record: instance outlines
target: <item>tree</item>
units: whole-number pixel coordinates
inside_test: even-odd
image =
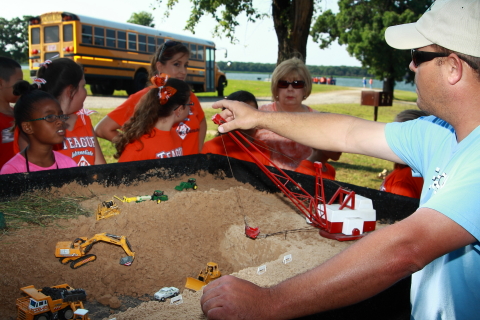
[[[314,0],[272,0],[272,15],[277,36],[278,42],[278,53],[277,64],[291,57],[296,54],[300,54],[301,57],[305,62],[307,41],[314,10]],[[237,41],[234,35],[236,25],[238,26],[237,18],[241,13],[245,13],[249,21],[254,22],[258,19],[262,19],[269,16],[268,14],[259,12],[253,5],[253,0],[190,0],[193,6],[188,20],[185,29],[195,33],[195,27],[203,15],[211,15],[218,23],[214,30],[213,34],[220,37],[225,36],[233,43]],[[179,0],[167,0],[167,9],[171,10]],[[157,0],[160,5],[163,0]]]
[[[23,16],[23,19],[17,17],[10,20],[0,17],[0,55],[3,56],[9,57],[21,63],[24,63],[28,61],[28,22],[31,16]]]
[[[153,28],[156,25],[153,23],[154,19],[153,15],[151,13],[144,11],[143,11],[136,13],[132,13],[131,17],[126,21],[129,23],[151,27]]]
[[[384,81],[384,91],[392,92],[394,87],[394,81],[405,79],[410,83],[413,79],[412,74],[407,67],[411,60],[410,53],[405,50],[397,50],[392,48],[385,42],[384,33],[386,28],[393,25],[415,22],[432,4],[434,0],[339,0],[339,13],[333,14],[329,9],[317,18],[310,33],[315,42],[319,42],[322,49],[327,47],[334,41],[338,39],[338,43],[347,45],[347,51],[361,62],[363,67],[368,69],[369,73]]]

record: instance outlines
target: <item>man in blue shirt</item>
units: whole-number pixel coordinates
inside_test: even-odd
[[[319,113],[314,115],[274,113],[260,113],[237,102],[219,101],[213,108],[227,108],[221,114],[228,122],[218,128],[222,133],[236,129],[264,128],[313,148],[368,155],[407,165],[425,180],[419,209],[406,219],[372,233],[333,258],[310,271],[287,280],[270,288],[263,288],[228,275],[205,286],[201,302],[203,311],[209,319],[289,319],[354,304],[383,291],[401,279],[412,275],[411,301],[412,305],[412,319],[478,319],[480,312],[480,277],[476,274],[480,268],[480,196],[480,65],[480,0],[437,0],[417,22],[388,28],[385,34],[387,43],[396,49],[412,49],[412,61],[409,67],[415,74],[419,108],[433,115],[408,122],[384,124],[342,115]]]

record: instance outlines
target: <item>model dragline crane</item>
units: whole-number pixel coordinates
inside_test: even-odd
[[[327,204],[325,199],[322,172],[322,164],[315,161],[315,195],[312,196],[276,165],[241,133],[237,131],[238,136],[230,132],[226,133],[248,154],[249,154],[257,165],[294,204],[305,216],[310,224],[320,229],[319,234],[324,237],[340,241],[355,240],[364,236],[366,232],[375,230],[376,222],[376,213],[373,208],[371,199],[356,195],[354,191],[350,191],[340,187]],[[274,167],[278,170],[278,173],[274,173],[267,169],[261,162],[239,139],[241,139],[257,151]],[[246,235],[252,238],[256,238],[258,232],[252,228],[246,227]],[[226,122],[218,113],[212,117],[213,122],[219,125]],[[339,203],[334,203],[337,199]],[[293,187],[286,187],[293,185]]]

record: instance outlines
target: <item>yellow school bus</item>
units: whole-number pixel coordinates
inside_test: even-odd
[[[96,94],[111,95],[116,90],[126,90],[129,95],[143,89],[148,79],[150,61],[158,46],[169,39],[181,42],[190,49],[188,72],[186,80],[195,92],[213,92],[217,91],[219,96],[223,96],[227,80],[225,75],[218,67],[215,62],[215,42],[208,40],[180,35],[143,26],[127,23],[121,23],[64,12],[51,12],[29,19],[29,64],[31,76],[35,76],[41,62],[57,57],[63,57],[70,58],[83,65],[87,84],[90,84],[92,93]]]

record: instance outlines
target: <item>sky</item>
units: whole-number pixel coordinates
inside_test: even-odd
[[[171,12],[169,18],[165,18],[164,13],[166,8],[165,4],[159,5],[157,0],[72,0],[68,1],[62,0],[42,0],[38,1],[28,0],[22,2],[22,5],[3,5],[0,13],[0,17],[8,19],[25,15],[38,15],[49,12],[58,11],[64,11],[87,16],[121,22],[126,22],[133,12],[147,11],[154,15],[155,28],[179,34],[193,36],[214,41],[217,49],[217,61],[253,62],[264,63],[277,63],[278,44],[272,18],[266,18],[253,23],[248,21],[244,15],[238,18],[239,23],[234,34],[238,40],[234,45],[226,38],[213,37],[212,33],[216,23],[213,18],[206,16],[202,17],[195,30],[195,34],[183,30],[191,10],[191,4],[189,0],[181,0]],[[306,61],[307,65],[361,66],[360,62],[348,54],[345,46],[341,46],[336,43],[332,44],[330,48],[321,50],[310,36],[307,45],[307,57]],[[271,0],[253,0],[254,6],[264,13],[271,13]],[[336,0],[322,0],[320,6],[322,10],[332,9],[335,13],[338,9]],[[223,47],[227,50],[218,50]],[[151,9],[156,6],[155,10]]]

